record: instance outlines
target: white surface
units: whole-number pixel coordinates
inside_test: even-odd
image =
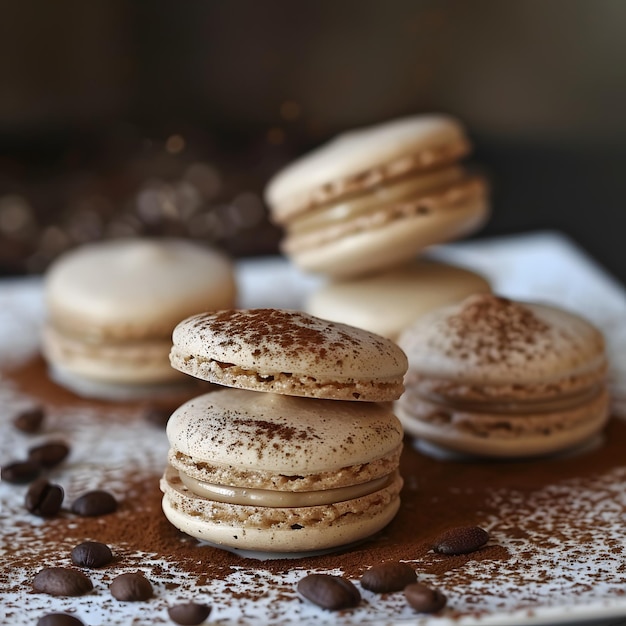
[[[626,502],[626,466],[596,478],[592,486],[561,493],[557,487],[540,490],[523,506],[502,499],[502,493],[492,495],[504,514],[521,526],[558,507],[572,507],[581,518],[599,521],[583,563],[574,557],[581,552],[577,536],[564,537],[558,568],[554,566],[554,550],[540,551],[525,568],[551,571],[549,584],[529,575],[523,587],[516,584],[515,561],[499,565],[499,580],[494,582],[491,562],[468,562],[468,589],[445,589],[450,606],[465,612],[486,611],[484,619],[417,616],[405,604],[401,594],[391,594],[384,600],[364,590],[365,604],[353,611],[334,615],[284,592],[284,584],[292,588],[304,572],[298,569],[276,577],[265,571],[239,570],[198,590],[191,575],[159,561],[157,555],[140,553],[128,555],[115,572],[144,570],[155,585],[156,598],[147,603],[112,603],[106,584],[112,574],[105,569],[89,572],[96,589],[83,598],[54,598],[21,590],[10,592],[0,588],[0,622],[14,626],[31,625],[41,613],[76,608],[76,615],[90,625],[169,623],[165,607],[181,594],[214,606],[210,624],[265,624],[270,611],[280,604],[287,617],[279,623],[318,624],[406,623],[443,626],[494,625],[502,626],[556,624],[626,618],[625,530],[613,504]],[[619,392],[626,391],[626,301],[623,289],[564,238],[551,234],[454,245],[440,249],[436,255],[485,273],[500,294],[556,303],[589,317],[605,331],[611,352],[614,387]],[[114,407],[97,409],[97,415],[82,410],[49,416],[58,430],[45,436],[71,434],[73,445],[71,461],[53,477],[65,484],[68,501],[81,491],[98,486],[105,471],[108,487],[116,494],[123,494],[129,468],[149,475],[163,468],[168,446],[163,433],[146,424],[129,429],[118,422],[107,423],[107,412],[124,410]],[[0,361],[20,360],[37,348],[37,328],[42,315],[40,281],[34,280],[0,282]],[[316,277],[304,277],[280,259],[249,260],[240,264],[241,306],[298,308],[305,295],[320,282]],[[25,513],[23,502],[25,488],[0,483],[0,562],[3,568],[12,567],[10,546],[19,542],[21,524],[36,526],[42,522]],[[7,424],[16,406],[27,404],[30,399],[0,380],[0,463],[20,456],[36,441],[17,432]],[[42,565],[68,565],[68,556],[60,557],[36,539],[21,548],[37,555],[44,547],[50,561]],[[498,533],[497,520],[488,521],[495,541],[513,551],[518,549],[504,533]],[[232,599],[232,592],[242,587],[265,593],[256,600]],[[20,607],[9,621],[1,621],[10,602]],[[15,567],[11,574],[15,581],[25,580],[30,574]],[[180,585],[174,592],[166,584],[172,575]],[[166,568],[163,575],[156,576],[153,569],[158,563]],[[595,495],[612,494],[599,502]],[[610,548],[622,545],[622,555]],[[580,586],[566,582],[573,578]]]

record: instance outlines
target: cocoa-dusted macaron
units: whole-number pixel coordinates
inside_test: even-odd
[[[175,369],[210,382],[244,389],[326,399],[379,402],[395,400],[403,392],[403,377],[407,367],[406,355],[392,341],[361,329],[320,319],[302,312],[273,309],[232,309],[193,316],[179,323],[174,330],[170,362]]]
[[[268,184],[265,195],[274,221],[285,229],[286,235],[282,243],[283,250],[299,268],[336,277],[348,277],[372,273],[410,260],[428,246],[461,237],[475,231],[486,221],[488,210],[486,185],[481,177],[469,173],[459,162],[470,152],[470,144],[463,125],[456,119],[448,115],[432,114],[402,118],[345,133],[292,163],[276,174]]]
[[[174,526],[195,537],[225,547],[274,552],[305,552],[333,548],[364,539],[386,526],[398,511],[402,480],[397,472],[403,436],[401,424],[393,414],[391,404],[321,400],[233,389],[209,393],[189,401],[174,412],[168,423],[167,433],[170,444],[169,465],[161,482],[164,514]]]
[[[606,378],[607,366],[603,336],[592,324],[578,316],[556,307],[537,303],[518,302],[488,294],[470,296],[460,304],[439,309],[422,317],[400,335],[399,344],[409,356],[409,369],[405,378],[406,392],[396,404],[397,414],[407,432],[423,440],[457,452],[496,457],[520,457],[546,454],[572,448],[587,441],[602,429],[608,419],[609,407]]]
[[[67,252],[54,262],[45,275],[45,296],[47,319],[42,338],[42,349],[52,377],[59,383],[80,395],[117,400],[131,398],[150,397],[157,393],[172,391],[186,379],[169,364],[172,330],[180,319],[198,312],[235,306],[236,286],[233,265],[229,259],[214,249],[181,239],[134,238],[90,243]]]

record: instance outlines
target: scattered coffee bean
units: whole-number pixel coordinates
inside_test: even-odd
[[[142,573],[130,573],[122,574],[113,579],[109,587],[111,593],[117,600],[129,602],[136,601],[143,601],[152,597],[153,593],[153,589],[151,584]]]
[[[357,588],[348,580],[343,577],[325,574],[310,574],[299,581],[297,587],[298,592],[304,597],[315,604],[323,608],[331,610],[340,610],[355,607],[360,603],[361,597]]]
[[[372,567],[364,573],[360,581],[363,588],[378,593],[386,593],[403,590],[408,585],[417,581],[417,575],[414,569],[406,563],[398,562],[391,562],[378,564]]]
[[[68,456],[70,449],[64,442],[56,441],[45,443],[29,449],[28,456],[28,460],[37,463],[42,466],[48,468],[53,467],[59,464]]]
[[[23,410],[13,418],[13,423],[14,427],[23,432],[31,434],[39,431],[43,423],[45,415],[44,411],[42,407],[34,407]]]
[[[156,427],[164,429],[174,409],[156,406],[150,406],[145,408],[143,415],[145,420]]]
[[[468,526],[466,527],[458,527],[450,529],[441,534],[435,541],[433,547],[434,551],[442,554],[451,555],[456,555],[469,553],[474,551],[486,544],[489,539],[489,535],[487,531],[477,526]]]
[[[437,589],[432,589],[418,582],[408,585],[404,590],[405,597],[410,606],[416,610],[423,613],[434,613],[439,611],[444,608],[447,602],[446,596]]]
[[[79,619],[71,615],[64,613],[52,613],[41,617],[37,622],[37,626],[84,626],[84,623]]]
[[[46,479],[40,478],[30,485],[25,497],[25,506],[28,511],[41,517],[52,517],[58,514],[61,508],[64,496],[64,491],[62,487],[58,485],[49,483]]]
[[[72,512],[83,517],[89,517],[109,514],[117,511],[117,502],[114,496],[108,492],[101,490],[96,490],[85,493],[74,501],[71,508]]]
[[[113,555],[111,549],[104,543],[93,541],[86,541],[72,548],[71,557],[73,563],[78,566],[88,568],[98,568],[108,564],[113,560]]]
[[[31,461],[19,461],[8,464],[2,467],[0,471],[0,480],[15,484],[23,484],[31,482],[39,476],[41,469],[39,465]]]
[[[34,591],[55,596],[77,596],[85,594],[93,589],[93,585],[90,579],[81,572],[71,569],[60,567],[50,567],[42,569],[34,578],[32,584]]]
[[[204,622],[209,616],[211,612],[211,607],[207,605],[192,603],[186,603],[168,607],[168,614],[171,620],[182,626],[196,626]]]

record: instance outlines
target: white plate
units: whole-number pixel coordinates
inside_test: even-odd
[[[447,588],[445,579],[431,581],[445,590],[451,607],[465,617],[418,616],[406,606],[400,593],[381,598],[363,590],[364,604],[354,611],[334,615],[285,592],[304,574],[302,570],[273,575],[242,569],[197,590],[194,577],[151,554],[135,553],[115,569],[115,574],[142,568],[153,582],[157,597],[146,603],[119,603],[112,600],[107,588],[112,572],[106,568],[89,572],[96,589],[82,598],[57,598],[28,592],[33,569],[16,567],[11,551],[16,548],[21,555],[32,554],[38,566],[70,564],[67,554],[59,554],[37,538],[21,541],[20,525],[36,526],[44,523],[25,512],[23,505],[25,488],[0,483],[0,563],[0,616],[11,613],[4,623],[14,626],[31,625],[44,612],[76,610],[76,615],[89,625],[170,623],[165,608],[184,596],[213,605],[210,623],[231,624],[296,623],[302,626],[317,624],[387,624],[531,626],[626,620],[626,521],[622,518],[626,499],[626,444],[624,467],[596,480],[597,490],[612,489],[615,505],[598,510],[588,504],[587,514],[599,514],[603,520],[583,562],[568,562],[568,545],[562,547],[563,562],[555,567],[555,550],[538,551],[531,569],[550,571],[546,580],[529,576],[523,589],[507,580],[507,570],[514,581],[515,565],[499,566],[498,579],[490,580],[490,561],[469,562],[466,588]],[[550,301],[588,316],[606,332],[612,360],[611,368],[617,411],[623,406],[620,396],[626,388],[626,296],[621,286],[559,234],[547,233],[441,247],[433,255],[476,269],[490,278],[497,292],[511,297]],[[72,436],[72,460],[54,476],[66,486],[68,499],[85,488],[100,486],[104,471],[110,490],[123,493],[128,468],[151,475],[163,467],[168,446],[163,433],[144,423],[130,430],[115,420],[107,423],[107,412],[118,409],[104,405],[99,408],[51,415],[56,434]],[[0,281],[0,363],[23,359],[37,349],[37,329],[43,314],[40,280]],[[238,267],[242,296],[240,306],[300,308],[307,293],[318,285],[321,279],[301,275],[281,258],[243,260]],[[21,456],[33,442],[8,424],[15,409],[31,400],[0,378],[0,463]],[[255,601],[233,597],[233,591],[252,588],[265,593]],[[582,502],[593,502],[594,488],[575,495]],[[514,552],[516,547],[503,536],[495,539]],[[549,492],[537,495],[538,505],[551,497]],[[618,544],[624,549],[620,555],[610,551]],[[168,584],[173,580],[180,586],[174,591]],[[154,573],[157,565],[164,568],[161,574]],[[480,618],[471,617],[474,611],[482,613]],[[267,620],[277,610],[280,616]]]

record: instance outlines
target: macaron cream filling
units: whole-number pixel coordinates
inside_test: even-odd
[[[240,505],[272,507],[301,507],[325,505],[350,500],[372,494],[391,485],[397,479],[397,471],[382,477],[361,484],[317,491],[295,492],[248,488],[225,485],[217,485],[198,480],[180,471],[179,476],[183,484],[194,494],[218,502]]]

